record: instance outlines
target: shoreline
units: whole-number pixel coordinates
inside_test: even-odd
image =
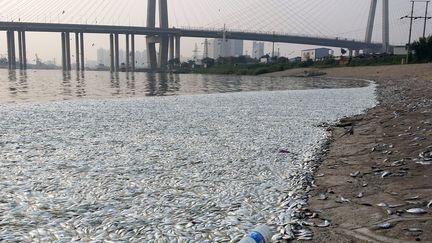
[[[326,77],[343,78],[359,78],[373,80],[377,85],[377,106],[368,110],[364,114],[342,119],[338,125],[330,128],[332,134],[324,149],[322,158],[315,175],[315,189],[311,192],[309,202],[310,209],[318,214],[318,219],[311,219],[316,225],[323,220],[331,220],[331,226],[327,228],[311,227],[315,234],[313,242],[432,242],[432,208],[426,207],[432,199],[432,165],[425,165],[417,163],[423,160],[419,155],[432,150],[432,64],[418,64],[416,65],[406,65],[342,68],[320,69]],[[316,69],[298,69],[274,73],[264,76],[280,77],[295,76],[308,71],[316,71]],[[406,209],[421,208],[426,212],[421,214],[409,214]]]

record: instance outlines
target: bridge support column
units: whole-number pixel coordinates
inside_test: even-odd
[[[169,41],[169,36],[166,34],[162,34],[158,36],[147,36],[147,47],[149,67],[151,69],[159,68],[162,69],[166,69],[168,63]],[[160,28],[164,29],[168,29],[168,11],[167,0],[158,0],[159,14],[159,22]],[[147,9],[147,27],[154,28],[156,23],[156,0],[148,0]],[[156,58],[156,43],[159,43],[159,52],[158,61]]]
[[[115,72],[114,55],[114,35],[112,34],[110,34],[110,70],[111,72]]]
[[[130,38],[129,34],[127,34],[125,35],[126,45],[126,57],[125,55],[126,60],[125,63],[126,67],[126,71],[128,72],[130,67]]]
[[[22,32],[20,31],[18,31],[18,40],[19,56],[19,65],[21,70],[25,69],[24,68],[23,61],[23,54],[22,37]]]
[[[62,55],[62,67],[63,71],[66,71],[67,67],[66,60],[66,45],[65,36],[65,32],[62,32],[61,35],[61,39]]]
[[[151,37],[147,37],[147,56],[148,68],[152,69],[153,70],[157,68],[157,58],[156,47],[156,43],[151,40],[152,39]]]
[[[8,57],[9,69],[16,69],[16,58],[15,39],[15,31],[8,31],[7,34],[8,52]]]
[[[8,57],[8,65],[9,69],[12,69],[12,39],[11,34],[12,36],[12,31],[7,31],[7,41]]]
[[[173,35],[172,34],[169,38],[169,61],[172,61],[174,59],[175,45],[175,39]]]
[[[71,57],[70,40],[70,34],[71,33],[67,32],[65,34],[65,39],[66,55],[66,61],[67,71],[70,71],[71,69]]]
[[[80,71],[80,34],[81,33],[77,32],[75,34],[75,54],[76,66],[76,70],[79,71]]]
[[[181,40],[180,42],[181,37],[180,36],[176,36],[175,39],[175,59],[177,59],[180,63],[181,51]]]
[[[116,32],[116,34],[114,34],[114,48],[115,46],[114,50],[115,54],[114,53],[115,61],[115,70],[117,73],[120,69],[120,65],[119,52],[119,36]]]
[[[136,63],[135,58],[135,35],[133,34],[131,34],[131,68],[132,72],[135,72],[135,61]]]
[[[27,57],[26,40],[26,36],[25,31],[22,31],[21,34],[22,38],[21,36],[21,41],[23,56],[23,68],[26,69],[27,69]]]
[[[84,34],[82,31],[80,34],[80,51],[81,57],[80,55],[81,61],[81,70],[84,71],[85,69],[85,56],[84,39]]]
[[[15,69],[16,69],[16,53],[15,36],[15,31],[12,31],[11,34],[11,41],[12,57],[12,68]]]

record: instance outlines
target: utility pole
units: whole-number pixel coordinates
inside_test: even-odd
[[[423,38],[427,37],[426,36],[426,30],[427,20],[431,19],[432,17],[428,17],[428,7],[430,0],[424,1],[416,1],[412,0],[411,3],[412,3],[411,12],[410,16],[407,15],[400,18],[401,19],[409,18],[410,20],[409,37],[407,47],[407,56],[406,63],[410,62],[409,61],[409,58],[411,54],[411,43],[412,35],[413,21],[419,19],[424,19],[424,23]],[[416,2],[425,2],[426,4],[426,9],[425,16],[413,16],[414,14],[414,7]]]
[[[426,1],[426,7],[424,20],[424,24],[423,37],[424,39],[426,36],[426,32],[427,20],[432,18],[432,17],[428,17],[428,8],[430,1]]]
[[[399,18],[402,19],[409,18],[410,20],[409,36],[408,40],[407,49],[407,54],[406,61],[407,65],[409,63],[409,59],[411,52],[411,44],[412,30],[414,15],[413,17],[414,11],[415,1],[412,0],[411,3],[412,3],[411,12],[410,16],[407,16],[409,15]]]

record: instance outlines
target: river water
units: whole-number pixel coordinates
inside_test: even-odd
[[[361,81],[312,79],[155,74],[117,74],[94,72],[64,74],[58,71],[29,71],[25,73],[0,71],[0,196],[0,240],[21,241],[99,241],[103,240],[145,242],[236,242],[249,230],[259,224],[268,224],[274,231],[278,225],[286,225],[295,222],[295,202],[300,205],[307,198],[305,193],[314,165],[314,156],[328,134],[319,124],[334,122],[343,117],[359,113],[375,105],[374,86]]]

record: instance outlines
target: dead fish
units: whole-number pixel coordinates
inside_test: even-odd
[[[420,232],[423,232],[423,230],[419,228],[405,228],[407,229],[403,229],[410,232],[418,232],[416,233]]]
[[[390,209],[386,209],[387,214],[389,215],[393,215],[394,213],[394,211]]]
[[[357,172],[350,173],[350,176],[354,178],[360,175],[360,171],[355,171]]]
[[[429,162],[421,160],[422,161],[418,161],[415,163],[422,165],[432,165],[432,161]]]
[[[325,220],[322,224],[318,224],[315,226],[322,228],[328,227],[332,224],[331,223],[329,220]]]
[[[390,173],[392,172],[386,171],[384,171],[381,176],[381,178],[384,178],[392,174]]]
[[[412,214],[423,214],[427,213],[427,211],[421,208],[410,208],[412,209],[407,209],[406,212]]]
[[[389,208],[395,208],[404,206],[406,204],[391,204],[393,205],[388,205]]]
[[[342,203],[350,203],[351,201],[350,200],[345,198],[342,196],[341,195],[340,200]]]
[[[315,226],[315,223],[306,221],[303,221],[301,224],[304,226],[313,226],[311,227]]]
[[[362,192],[360,192],[356,197],[358,198],[362,198],[364,196]]]
[[[273,235],[271,239],[273,243],[274,242],[277,242],[281,240],[282,240],[283,235],[279,233],[274,235]]]
[[[410,197],[403,199],[406,201],[416,200],[420,198],[420,196],[412,196],[414,197]]]
[[[380,203],[376,205],[379,207],[388,207],[388,204],[386,203]]]
[[[398,167],[403,165],[403,160],[398,161],[392,162],[391,166],[394,167]]]
[[[431,208],[432,206],[432,200],[427,204],[427,208]]]
[[[324,174],[320,174],[316,175],[316,177],[324,177],[326,175]]]
[[[324,194],[320,194],[318,200],[326,200],[329,198]]]
[[[377,225],[374,227],[372,228],[377,230],[382,229],[389,229],[393,227],[394,227],[394,225],[390,223],[384,223]]]
[[[362,187],[367,187],[368,185],[368,183],[364,183],[363,182]]]

